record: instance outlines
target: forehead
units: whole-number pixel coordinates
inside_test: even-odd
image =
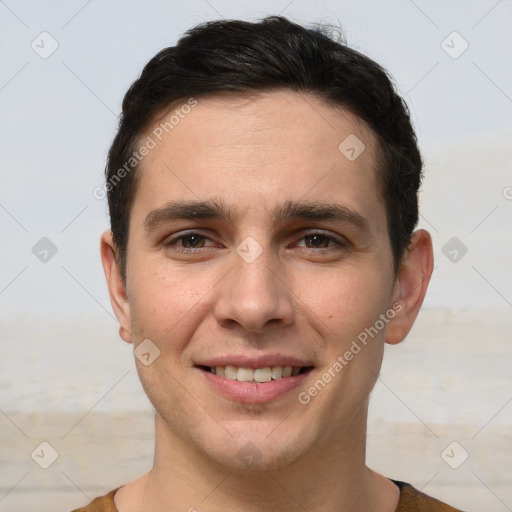
[[[172,200],[221,198],[236,210],[238,206],[256,220],[258,212],[272,210],[277,203],[302,200],[340,203],[368,216],[385,217],[383,202],[378,192],[377,177],[378,142],[371,129],[361,120],[346,110],[331,106],[312,96],[289,91],[278,91],[242,96],[224,95],[198,99],[194,107],[182,108],[191,101],[177,104],[158,115],[140,139],[143,143],[152,138],[155,146],[140,164],[134,211],[142,208],[150,211]]]

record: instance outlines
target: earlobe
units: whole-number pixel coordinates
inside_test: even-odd
[[[432,241],[429,233],[425,230],[418,230],[411,236],[411,241],[404,255],[395,286],[394,293],[394,301],[402,306],[400,310],[389,324],[386,334],[386,342],[390,344],[397,344],[404,340],[415,322],[426,293],[433,269],[433,258]]]
[[[126,286],[121,273],[116,255],[116,249],[111,231],[106,231],[101,238],[100,249],[102,262],[107,283],[111,302],[114,312],[120,324],[119,331],[121,338],[128,343],[132,343],[130,308],[126,291]]]

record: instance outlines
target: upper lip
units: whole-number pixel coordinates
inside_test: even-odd
[[[278,366],[307,367],[314,366],[310,361],[292,356],[288,356],[280,354],[264,354],[255,356],[247,355],[231,355],[225,356],[218,356],[196,362],[196,366],[206,366],[211,367],[222,366],[220,367],[231,366],[249,368],[255,369],[260,368]]]

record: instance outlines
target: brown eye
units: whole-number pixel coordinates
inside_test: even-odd
[[[204,241],[205,237],[196,234],[192,234],[190,235],[186,235],[179,237],[179,241],[180,239],[184,248],[200,248],[204,247]]]
[[[304,239],[308,248],[326,248],[329,246],[329,242],[333,239],[331,237],[321,234],[313,234],[309,235],[305,235]]]
[[[209,239],[205,236],[194,232],[190,232],[172,238],[164,242],[164,246],[168,248],[174,248],[179,251],[180,250],[192,250],[196,249],[207,248],[206,241]]]
[[[326,233],[321,231],[311,231],[311,232],[303,234],[296,244],[296,247],[308,250],[311,254],[315,253],[322,254],[335,251],[342,251],[347,249],[351,246],[349,241],[344,237],[340,235],[336,235],[329,232]]]

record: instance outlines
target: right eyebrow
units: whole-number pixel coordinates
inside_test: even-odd
[[[165,223],[173,220],[186,219],[218,219],[231,220],[231,212],[222,202],[211,200],[213,201],[174,201],[166,203],[163,207],[151,211],[147,216],[144,222],[144,228],[148,232]]]

